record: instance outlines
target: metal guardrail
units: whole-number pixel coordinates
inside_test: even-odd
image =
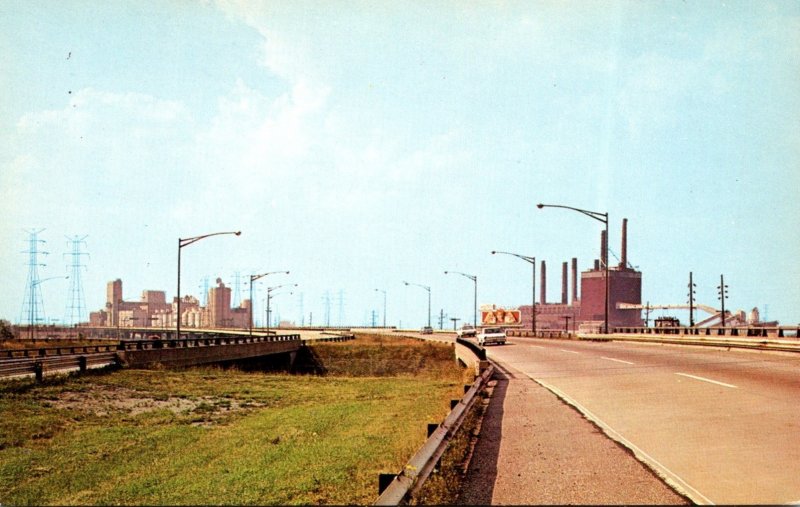
[[[481,361],[486,361],[487,359],[486,352],[484,348],[475,342],[465,339],[461,337],[456,337],[456,343],[463,345],[470,349],[477,357]]]
[[[67,370],[77,370],[84,373],[88,368],[118,364],[118,358],[116,352],[103,352],[84,355],[47,356],[32,358],[17,358],[0,360],[0,377],[9,377],[32,374],[36,376],[37,381],[42,381],[44,374],[50,372],[59,372]]]
[[[399,505],[410,498],[416,495],[438,463],[445,451],[450,441],[458,432],[464,420],[477,399],[480,392],[493,374],[494,367],[490,365],[475,381],[462,398],[453,408],[443,422],[437,428],[409,461],[400,473],[396,475],[388,485],[380,494],[374,505]]]

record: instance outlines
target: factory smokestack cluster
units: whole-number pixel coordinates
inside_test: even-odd
[[[629,265],[627,251],[627,226],[628,218],[623,218],[622,222],[619,264],[610,265],[611,259],[608,229],[601,230],[601,253],[584,272],[578,272],[578,259],[574,257],[570,261],[562,262],[561,277],[561,298],[548,303],[547,298],[547,278],[546,261],[541,260],[540,271],[540,296],[536,306],[543,305],[538,312],[537,320],[542,329],[564,329],[564,318],[570,318],[577,328],[584,324],[589,329],[600,329],[603,323],[606,305],[606,270],[608,274],[608,316],[610,325],[642,326],[641,314],[637,311],[616,308],[618,303],[641,304],[641,273]]]

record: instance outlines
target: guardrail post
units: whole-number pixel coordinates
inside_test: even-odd
[[[392,474],[380,473],[379,478],[378,495],[382,494],[384,490],[388,487],[397,476],[397,474]]]
[[[86,356],[80,356],[78,359],[79,369],[80,373],[85,373],[87,369],[87,360]]]
[[[451,399],[450,402],[450,408],[451,410],[457,406],[460,400],[456,399]]]
[[[35,361],[34,364],[34,368],[35,378],[37,383],[41,383],[43,380],[43,365],[41,361]]]
[[[440,424],[434,423],[428,423],[427,428],[427,435],[428,439],[438,428]]]

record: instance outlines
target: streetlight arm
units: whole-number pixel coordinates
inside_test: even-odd
[[[406,285],[412,285],[420,287],[426,290],[430,293],[431,289],[431,287],[430,286],[426,286],[419,284],[404,281],[403,283]]]
[[[446,271],[443,273],[447,274],[452,273],[459,274],[468,278],[473,281],[473,282],[477,280],[477,276],[475,275],[470,275],[465,273],[454,271]]]
[[[518,254],[509,252],[499,251],[493,251],[490,253],[495,254],[504,254],[514,256],[528,262],[534,265],[536,261],[535,257],[531,257]]]
[[[276,271],[264,273],[256,275],[250,275],[250,279],[251,283],[261,278],[271,274],[276,274],[281,273],[288,274],[291,272],[287,270],[288,271]]]
[[[198,241],[212,236],[221,235],[234,235],[238,236],[241,235],[241,231],[230,231],[228,232],[220,232],[203,235],[195,237],[187,238],[179,238],[179,248],[186,246]]]
[[[537,208],[542,209],[546,207],[561,208],[573,210],[583,214],[601,222],[607,224],[608,222],[608,213],[604,213],[581,209],[568,206],[543,204],[539,203],[541,204],[537,204]]]

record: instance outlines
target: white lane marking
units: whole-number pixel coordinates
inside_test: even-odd
[[[630,365],[634,365],[635,363],[627,361],[617,359],[603,356],[600,357],[603,359],[607,359],[605,360],[613,361]]]
[[[579,352],[563,349],[558,349],[564,352],[566,352],[576,354],[580,354]]]
[[[730,384],[725,383],[702,377],[692,375],[683,373],[676,373],[674,374],[694,379],[697,380],[707,382],[726,387],[731,388],[737,388],[737,386]]]
[[[529,378],[541,385],[578,410],[590,420],[599,426],[609,438],[618,442],[630,449],[639,460],[645,463],[674,488],[687,496],[696,504],[703,504],[714,505],[714,502],[705,496],[683,479],[654,458],[632,443],[586,408],[558,388],[527,374]]]

